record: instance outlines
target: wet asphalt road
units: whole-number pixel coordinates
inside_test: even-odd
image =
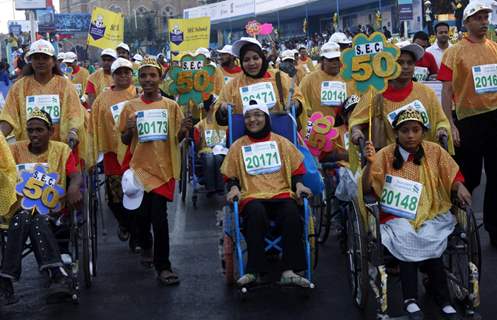
[[[100,237],[98,272],[91,289],[81,288],[79,306],[68,303],[46,305],[44,298],[45,291],[41,287],[41,279],[32,255],[23,261],[23,274],[20,282],[15,284],[15,289],[22,299],[17,305],[4,307],[0,312],[0,320],[18,319],[22,320],[61,319],[81,320],[114,319],[122,320],[133,319],[255,319],[259,320],[270,319],[374,319],[374,305],[371,293],[368,307],[362,314],[351,302],[347,278],[345,257],[340,252],[335,240],[331,238],[320,249],[319,263],[314,279],[316,287],[309,299],[296,289],[264,288],[250,295],[246,301],[240,301],[236,291],[225,284],[221,270],[217,242],[221,231],[216,226],[216,210],[221,209],[222,199],[207,199],[202,194],[199,199],[199,209],[195,210],[189,203],[185,205],[173,203],[168,206],[171,240],[171,254],[173,267],[181,277],[181,285],[174,287],[161,287],[157,284],[154,271],[139,264],[139,255],[128,252],[127,244],[117,240],[114,221],[108,209],[104,213],[108,236]],[[497,308],[496,302],[497,290],[497,250],[490,248],[487,236],[483,231],[482,239],[483,261],[483,275],[481,285],[481,314],[484,319],[494,319]],[[400,305],[400,285],[397,279],[390,282],[390,315],[399,318],[403,314]],[[420,299],[427,319],[439,319],[438,312],[433,303],[421,293]],[[481,198],[478,193],[476,204],[477,211],[481,211]]]

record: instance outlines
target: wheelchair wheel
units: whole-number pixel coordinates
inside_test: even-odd
[[[353,301],[359,308],[364,309],[367,303],[368,289],[368,265],[366,239],[365,229],[355,202],[347,209],[347,219],[346,223],[347,233],[347,251],[349,275],[349,281],[351,288]]]
[[[84,215],[82,224],[81,229],[80,237],[82,240],[82,270],[83,270],[85,286],[88,288],[90,288],[92,284],[92,279],[94,275],[94,255],[95,255],[93,242],[95,236],[91,234],[93,229],[92,225],[95,219],[93,217],[95,211],[96,213],[96,208],[95,206],[96,202],[93,196],[93,191],[89,190],[88,192],[85,192],[84,201],[84,207],[83,211]],[[89,185],[91,189],[92,187],[93,179],[89,177]]]
[[[456,209],[456,215],[458,222],[455,232],[449,237],[447,250],[444,254],[444,259],[448,280],[449,290],[453,301],[457,302],[464,306],[466,312],[470,312],[475,308],[479,306],[479,282],[481,274],[481,266],[482,262],[481,255],[480,239],[476,220],[472,212],[466,212],[461,209]]]
[[[234,285],[238,277],[236,275],[236,260],[234,256],[235,254],[233,239],[229,235],[224,235],[223,242],[223,248],[224,252],[223,263],[225,278],[228,285]]]

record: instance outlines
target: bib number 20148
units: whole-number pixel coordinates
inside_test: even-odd
[[[395,176],[387,175],[385,179],[384,189],[383,189],[380,200],[382,211],[404,218],[411,220],[415,220],[423,186],[421,183]]]

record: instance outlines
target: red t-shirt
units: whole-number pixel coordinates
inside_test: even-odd
[[[435,57],[429,52],[425,52],[421,60],[417,61],[415,65],[419,67],[424,67],[428,68],[430,75],[433,74],[437,74],[438,72],[438,66],[436,62]]]

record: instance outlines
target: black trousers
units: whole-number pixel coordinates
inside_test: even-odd
[[[282,236],[281,244],[283,251],[282,261],[283,265],[283,270],[291,270],[298,271],[306,269],[306,263],[303,238],[303,227],[298,206],[293,199],[275,199],[273,200],[254,200],[249,202],[243,209],[243,216],[244,234],[247,244],[248,253],[247,268],[247,273],[260,273],[269,272],[271,267],[266,257],[265,250],[266,244],[264,239],[269,230],[270,219],[276,222],[277,233]]]
[[[122,188],[121,184],[122,176],[116,175],[111,176],[106,176],[105,185],[106,185],[107,203],[109,207],[117,221],[120,227],[127,230],[130,230],[130,215],[128,210],[124,208],[122,200],[123,199]]]
[[[144,250],[150,250],[153,246],[154,259],[153,263],[155,268],[159,273],[164,270],[171,270],[171,264],[169,258],[169,253],[170,249],[169,242],[169,232],[167,212],[167,204],[168,200],[164,197],[154,193],[145,191],[141,205],[138,209],[129,212],[134,218],[135,228],[133,228],[139,245]],[[150,224],[152,225],[153,231],[153,239],[150,235]]]
[[[450,303],[449,294],[446,276],[444,269],[442,258],[424,260],[423,262],[407,262],[399,261],[400,265],[400,276],[404,300],[411,299],[418,299],[418,268],[421,267],[423,271],[428,275],[429,283],[429,290],[433,293],[435,301],[438,305],[442,307]]]
[[[2,276],[17,280],[20,278],[22,267],[22,254],[27,239],[29,238],[36,259],[40,269],[40,271],[48,268],[62,266],[59,248],[57,241],[51,229],[48,216],[42,216],[38,214],[32,215],[31,212],[21,211],[12,218],[9,226],[7,243],[4,258],[3,256],[1,275]]]
[[[220,168],[224,159],[224,155],[215,155],[212,153],[201,153],[200,155],[202,163],[205,186],[207,191],[224,191],[224,182],[222,174],[220,172]]]
[[[459,120],[457,123],[461,138],[461,146],[458,151],[457,158],[463,174],[465,178],[465,185],[471,193],[479,185],[482,171],[482,166],[484,165],[487,180],[486,184],[484,202],[484,221],[485,229],[490,233],[497,235],[497,202],[493,198],[497,193],[497,110]]]

